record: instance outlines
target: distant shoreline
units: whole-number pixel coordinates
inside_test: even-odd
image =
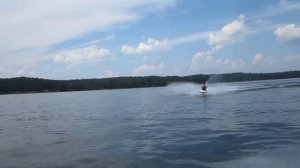
[[[252,81],[261,80],[283,79],[294,78],[300,78],[300,71],[289,71],[285,72],[265,73],[237,73],[217,74],[213,74],[205,75],[203,74],[186,76],[163,76],[165,77],[159,76],[133,77],[118,77],[112,78],[92,79],[58,80],[54,80],[38,78],[19,77],[13,78],[0,79],[0,94],[19,94],[42,93],[64,92],[75,91],[104,90],[117,89],[139,88],[158,87],[162,87],[174,82],[190,82],[197,83],[201,84],[207,81],[211,83],[230,82]]]

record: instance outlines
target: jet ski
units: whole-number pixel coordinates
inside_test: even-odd
[[[207,88],[206,83],[202,85],[204,86],[201,87],[200,93],[205,94],[207,93]]]
[[[202,90],[201,88],[200,93],[207,93],[207,90]]]

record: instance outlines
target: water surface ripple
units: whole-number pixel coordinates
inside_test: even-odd
[[[286,80],[278,80],[216,84],[209,84],[209,95],[203,96],[197,91],[201,86],[188,83],[172,84],[166,87],[158,88],[130,89],[77,92],[31,94],[0,95],[0,167],[43,167],[47,168],[54,167],[122,167],[126,168],[137,167],[153,167],[157,168],[176,167],[195,167],[199,168],[226,167],[296,167],[300,165],[300,79],[290,79]]]

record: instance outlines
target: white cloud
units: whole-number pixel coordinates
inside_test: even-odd
[[[192,34],[185,36],[184,36],[171,40],[171,42],[170,42],[172,46],[185,43],[197,42],[198,41],[205,40],[207,39],[210,32],[200,32],[198,33]]]
[[[170,48],[170,43],[166,40],[161,41],[150,38],[149,37],[146,43],[140,43],[136,49],[137,54],[138,53],[142,53],[155,50],[165,50]]]
[[[161,74],[162,70],[164,67],[164,63],[160,63],[159,65],[142,65],[138,67],[133,70],[133,75],[138,75],[136,76],[145,75],[157,75]]]
[[[198,64],[202,63],[200,64],[205,64],[211,62],[212,58],[213,59],[212,55],[209,54],[204,52],[198,52],[195,54],[194,55],[192,59],[192,65],[191,65],[193,69],[197,68],[198,66],[202,66]]]
[[[252,61],[252,65],[253,63],[254,65],[260,63],[263,59],[264,58],[263,54],[259,53],[255,54],[255,55]]]
[[[248,19],[250,20],[254,19],[254,20],[258,19],[258,20],[262,19],[263,20],[269,18],[271,18],[277,16],[284,15],[290,12],[297,11],[299,11],[300,7],[300,3],[296,1],[280,0],[278,3],[274,3],[266,8],[262,11],[260,12],[255,10],[254,13],[250,14]]]
[[[209,33],[208,39],[208,44],[212,46],[210,50],[205,52],[202,51],[195,54],[193,56],[190,67],[190,70],[199,72],[204,73],[216,73],[233,72],[240,69],[245,65],[245,61],[241,59],[237,60],[232,60],[219,58],[217,59],[213,57],[219,50],[223,49],[226,45],[243,41],[246,35],[251,32],[247,25],[245,23],[245,17],[241,14],[238,19],[226,25],[219,31]]]
[[[245,61],[242,59],[231,60],[227,59],[218,59],[209,54],[209,52],[197,52],[193,57],[191,62],[190,71],[194,73],[219,73],[242,72],[266,72],[283,71],[298,70],[300,67],[300,55],[285,56],[280,58],[275,58],[270,56],[266,56],[261,53],[258,53],[254,55],[252,60],[248,61]]]
[[[299,10],[300,8],[300,3],[295,1],[294,2],[286,0],[280,0],[280,4],[281,6],[279,7],[284,8],[280,10],[288,11]]]
[[[117,77],[120,76],[119,73],[111,70],[105,70],[104,76],[102,77],[107,78]]]
[[[78,0],[50,1],[30,0],[23,1],[14,0],[1,0],[0,21],[0,50],[4,50],[9,51],[23,49],[45,47],[61,42],[78,37],[88,32],[95,31],[102,31],[113,26],[123,25],[130,22],[136,21],[144,17],[146,13],[164,9],[175,4],[175,0],[166,0],[162,2],[158,0],[128,0],[125,2],[117,0],[84,0],[86,1]],[[139,8],[144,10],[135,10]]]
[[[300,41],[300,27],[295,25],[296,24],[287,24],[289,25],[285,25],[277,28],[274,32],[274,33],[279,40],[283,42],[289,42]]]
[[[99,48],[96,46],[90,46],[88,47],[71,50],[63,51],[56,54],[54,58],[54,62],[60,62],[73,63],[88,62],[103,59],[103,58],[111,56],[111,54],[109,50],[104,48]]]
[[[248,28],[244,22],[244,18],[246,18],[242,15],[240,15],[238,19],[226,25],[222,28],[222,30],[215,32],[209,34],[209,38],[208,41],[210,45],[217,45],[224,46],[224,45],[233,43],[238,42],[243,40],[245,36],[249,33],[249,29]]]
[[[256,53],[258,54],[255,54],[252,61],[252,65],[260,65],[264,66],[267,65],[269,66],[275,64],[277,62],[275,58],[271,57],[266,57],[262,54],[260,53]]]
[[[238,70],[245,65],[245,62],[241,59],[234,61],[226,59],[216,59],[208,52],[198,52],[193,56],[190,68],[190,70],[195,71],[199,73],[218,73],[233,72]]]
[[[238,42],[243,40],[246,35],[251,32],[246,25],[244,21],[245,16],[241,15],[238,18],[238,19],[224,26],[221,31],[213,32],[201,32],[171,39],[158,40],[153,38],[148,38],[146,42],[141,42],[136,46],[130,46],[126,44],[122,46],[121,51],[125,54],[142,54],[147,52],[167,50],[177,45],[205,40],[208,40],[209,45],[213,45],[211,52],[215,52],[218,50],[222,49],[225,45]]]
[[[271,57],[266,57],[265,60],[264,60],[267,65],[273,65],[278,62],[277,61],[275,58]]]
[[[160,50],[165,50],[170,48],[170,42],[167,40],[160,41],[152,38],[148,38],[147,41],[148,42],[142,42],[136,47],[129,46],[125,45],[123,45],[121,51],[126,54],[132,54],[136,53],[139,54],[151,51]]]
[[[136,53],[136,49],[133,47],[127,45],[123,45],[121,49],[121,52],[125,54],[132,54]]]
[[[142,54],[147,52],[158,51],[166,50],[170,49],[174,46],[185,43],[189,43],[207,39],[208,35],[207,31],[202,33],[198,33],[180,37],[173,39],[169,39],[159,40],[152,38],[148,38],[146,42],[140,42],[136,47],[127,45],[123,45],[121,49],[121,51],[125,54]]]
[[[37,67],[37,62],[35,61],[27,60],[26,62],[25,60],[22,66],[17,72],[16,74],[19,76],[36,76],[36,73],[32,70],[36,65]]]

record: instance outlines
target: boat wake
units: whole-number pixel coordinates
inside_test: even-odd
[[[189,95],[201,95],[200,91],[202,85],[193,83],[172,83],[167,86],[167,90],[174,94]],[[242,89],[238,86],[227,85],[223,83],[224,84],[209,84],[208,87],[208,94],[211,95],[224,94],[228,92],[231,92],[240,90]]]
[[[253,81],[243,82],[221,83],[214,83],[212,84],[208,83],[207,85],[208,95],[214,95],[225,94],[233,92],[250,91],[260,90],[271,89],[275,89],[279,88],[282,89],[292,87],[300,87],[300,82],[296,82],[296,84],[294,80],[292,83],[289,81],[294,79],[287,79],[285,80],[280,80],[280,82],[275,80],[270,80],[262,82],[263,81]],[[172,83],[167,86],[166,87],[168,92],[172,94],[179,95],[203,95],[200,92],[202,84],[198,84],[186,82],[181,82],[179,83]]]

